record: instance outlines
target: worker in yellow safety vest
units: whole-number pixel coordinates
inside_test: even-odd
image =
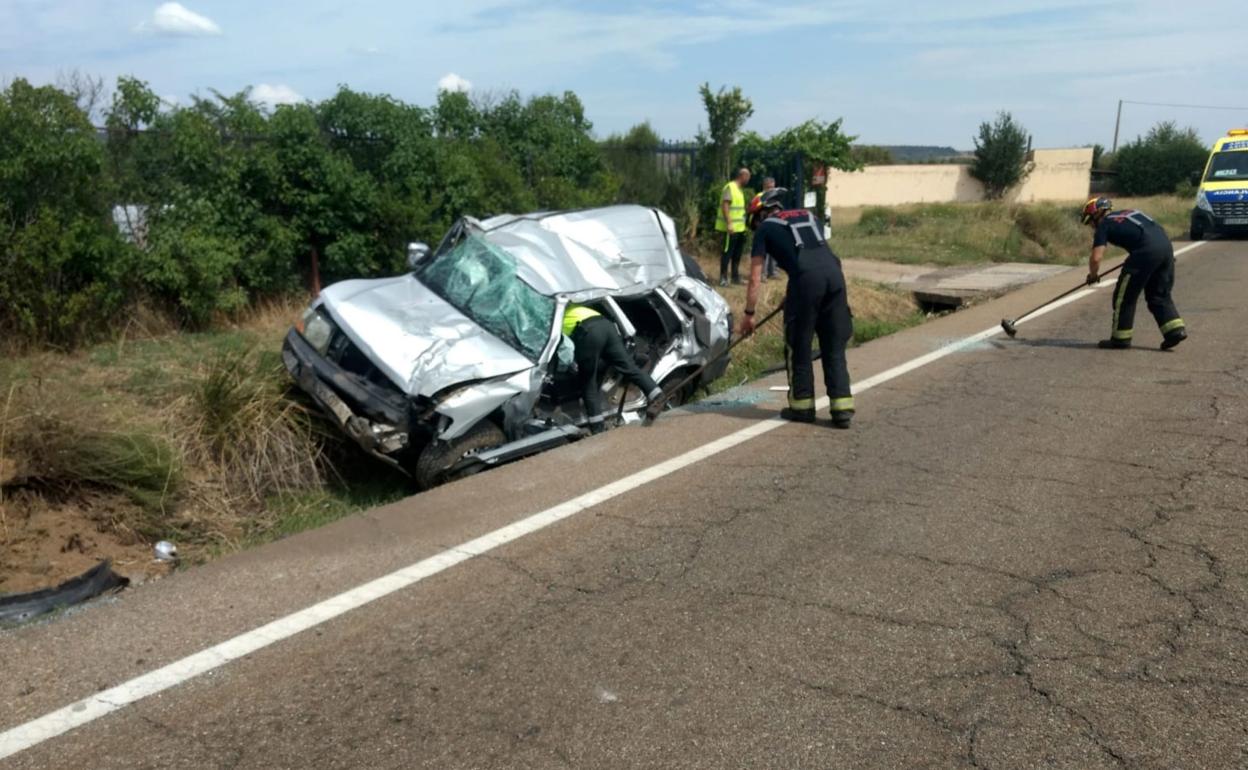
[[[748,168],[740,168],[732,180],[728,181],[723,187],[715,224],[715,232],[724,234],[721,257],[720,286],[728,286],[729,265],[733,284],[741,284],[739,266],[744,246],[746,230],[746,208],[743,187],[748,184],[752,174]]]
[[[561,330],[573,343],[575,360],[587,426],[592,433],[601,433],[606,427],[607,414],[603,404],[601,386],[604,363],[613,367],[626,380],[634,384],[645,394],[648,404],[662,398],[663,392],[651,377],[641,370],[625,347],[615,323],[588,306],[571,303],[565,310]]]
[[[750,211],[758,210],[761,206],[761,201],[764,193],[776,188],[776,182],[773,177],[768,176],[763,179],[761,191],[755,194],[749,207]],[[762,280],[765,281],[778,276],[778,268],[775,259],[768,254],[765,259],[763,276]]]

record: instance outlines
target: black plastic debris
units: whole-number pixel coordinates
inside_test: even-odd
[[[39,617],[89,600],[106,593],[116,591],[127,586],[130,580],[111,571],[111,561],[104,560],[83,574],[68,580],[53,588],[46,588],[31,592],[0,595],[0,627],[15,626]]]

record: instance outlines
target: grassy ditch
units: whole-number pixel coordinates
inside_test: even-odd
[[[942,265],[1013,261],[1058,264],[1077,264],[1086,259],[1091,243],[1091,231],[1078,222],[1078,204],[933,203],[884,207],[880,206],[832,209],[832,246],[842,258]],[[1174,196],[1155,197],[1115,199],[1116,207],[1141,209],[1158,220],[1173,239],[1184,235],[1187,230],[1192,201]]]
[[[13,353],[0,360],[0,593],[46,586],[79,572],[99,558],[111,557],[125,574],[164,572],[152,566],[151,543],[165,538],[175,542],[185,563],[195,563],[322,525],[363,509],[393,501],[410,492],[407,479],[366,457],[294,397],[278,354],[281,339],[302,307],[296,301],[264,308],[215,331],[192,334],[153,330],[72,353]],[[854,281],[849,289],[856,316],[855,340],[860,342],[918,323],[924,318],[906,294],[868,283]],[[733,365],[713,389],[719,391],[753,378],[784,359],[780,323],[771,322],[735,351]],[[784,281],[765,283],[760,308],[771,308],[783,298]],[[745,290],[734,286],[724,292],[739,319]]]
[[[396,499],[406,492],[405,481],[368,463],[366,472],[338,436],[288,394],[289,383],[277,353],[281,339],[298,310],[298,304],[280,304],[255,313],[231,327],[210,333],[161,335],[140,339],[122,339],[72,354],[44,353],[5,357],[0,368],[0,593],[66,577],[88,556],[141,566],[150,560],[150,543],[161,538],[176,541],[183,559],[191,563],[326,522],[363,507]]]

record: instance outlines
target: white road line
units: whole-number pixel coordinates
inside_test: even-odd
[[[0,759],[4,759],[157,693],[182,683],[419,582],[459,564],[521,538],[776,429],[786,424],[779,417],[759,422],[697,448],[491,532],[179,660],[23,724],[0,733]],[[994,326],[861,381],[854,389],[857,395],[1003,332],[1000,326]],[[1109,283],[1073,294],[1033,314],[1024,323],[1089,295]],[[1203,245],[1198,241],[1175,252],[1176,256]],[[827,405],[826,396],[818,401],[820,409]]]

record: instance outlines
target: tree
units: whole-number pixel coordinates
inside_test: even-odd
[[[983,122],[975,142],[974,158],[970,170],[971,175],[982,183],[987,199],[994,200],[1002,198],[1007,191],[1022,182],[1030,171],[1027,158],[1029,138],[1025,130],[1009,112],[1000,112],[993,123]]]
[[[36,87],[19,78],[0,94],[0,218],[0,332],[33,342],[62,346],[88,335],[119,309],[122,301],[121,279],[128,271],[125,249],[111,220],[102,150],[89,121],[72,96],[50,86]]]
[[[668,176],[660,165],[656,151],[662,140],[647,121],[631,127],[624,135],[613,135],[607,138],[603,144],[604,159],[614,175],[618,190],[616,201],[653,206],[660,205],[666,192]]]
[[[1099,143],[1095,143],[1091,147],[1093,153],[1092,162],[1092,169],[1101,169],[1105,167],[1102,164],[1106,157],[1105,147]]]
[[[707,134],[699,136],[700,141],[708,146],[712,170],[717,180],[725,180],[731,175],[731,163],[736,142],[744,125],[754,112],[751,100],[745,97],[739,86],[728,90],[726,86],[713,93],[705,82],[698,89],[706,112],[708,123]]]
[[[804,179],[799,180],[805,189],[810,190],[817,168],[851,171],[859,169],[861,165],[853,155],[852,144],[855,137],[842,133],[842,119],[829,122],[810,120],[786,129],[767,139],[751,131],[743,135],[740,142],[740,162],[761,176],[774,176],[780,186],[792,186],[799,182],[794,177],[797,158],[801,158]],[[822,207],[824,191],[820,188],[817,206]],[[794,205],[800,205],[801,201],[794,201]]]
[[[1119,193],[1127,195],[1151,195],[1171,193],[1194,172],[1202,170],[1209,152],[1194,128],[1178,129],[1175,123],[1168,121],[1157,124],[1143,137],[1120,147],[1114,158],[1114,168],[1117,172],[1117,187]]]

